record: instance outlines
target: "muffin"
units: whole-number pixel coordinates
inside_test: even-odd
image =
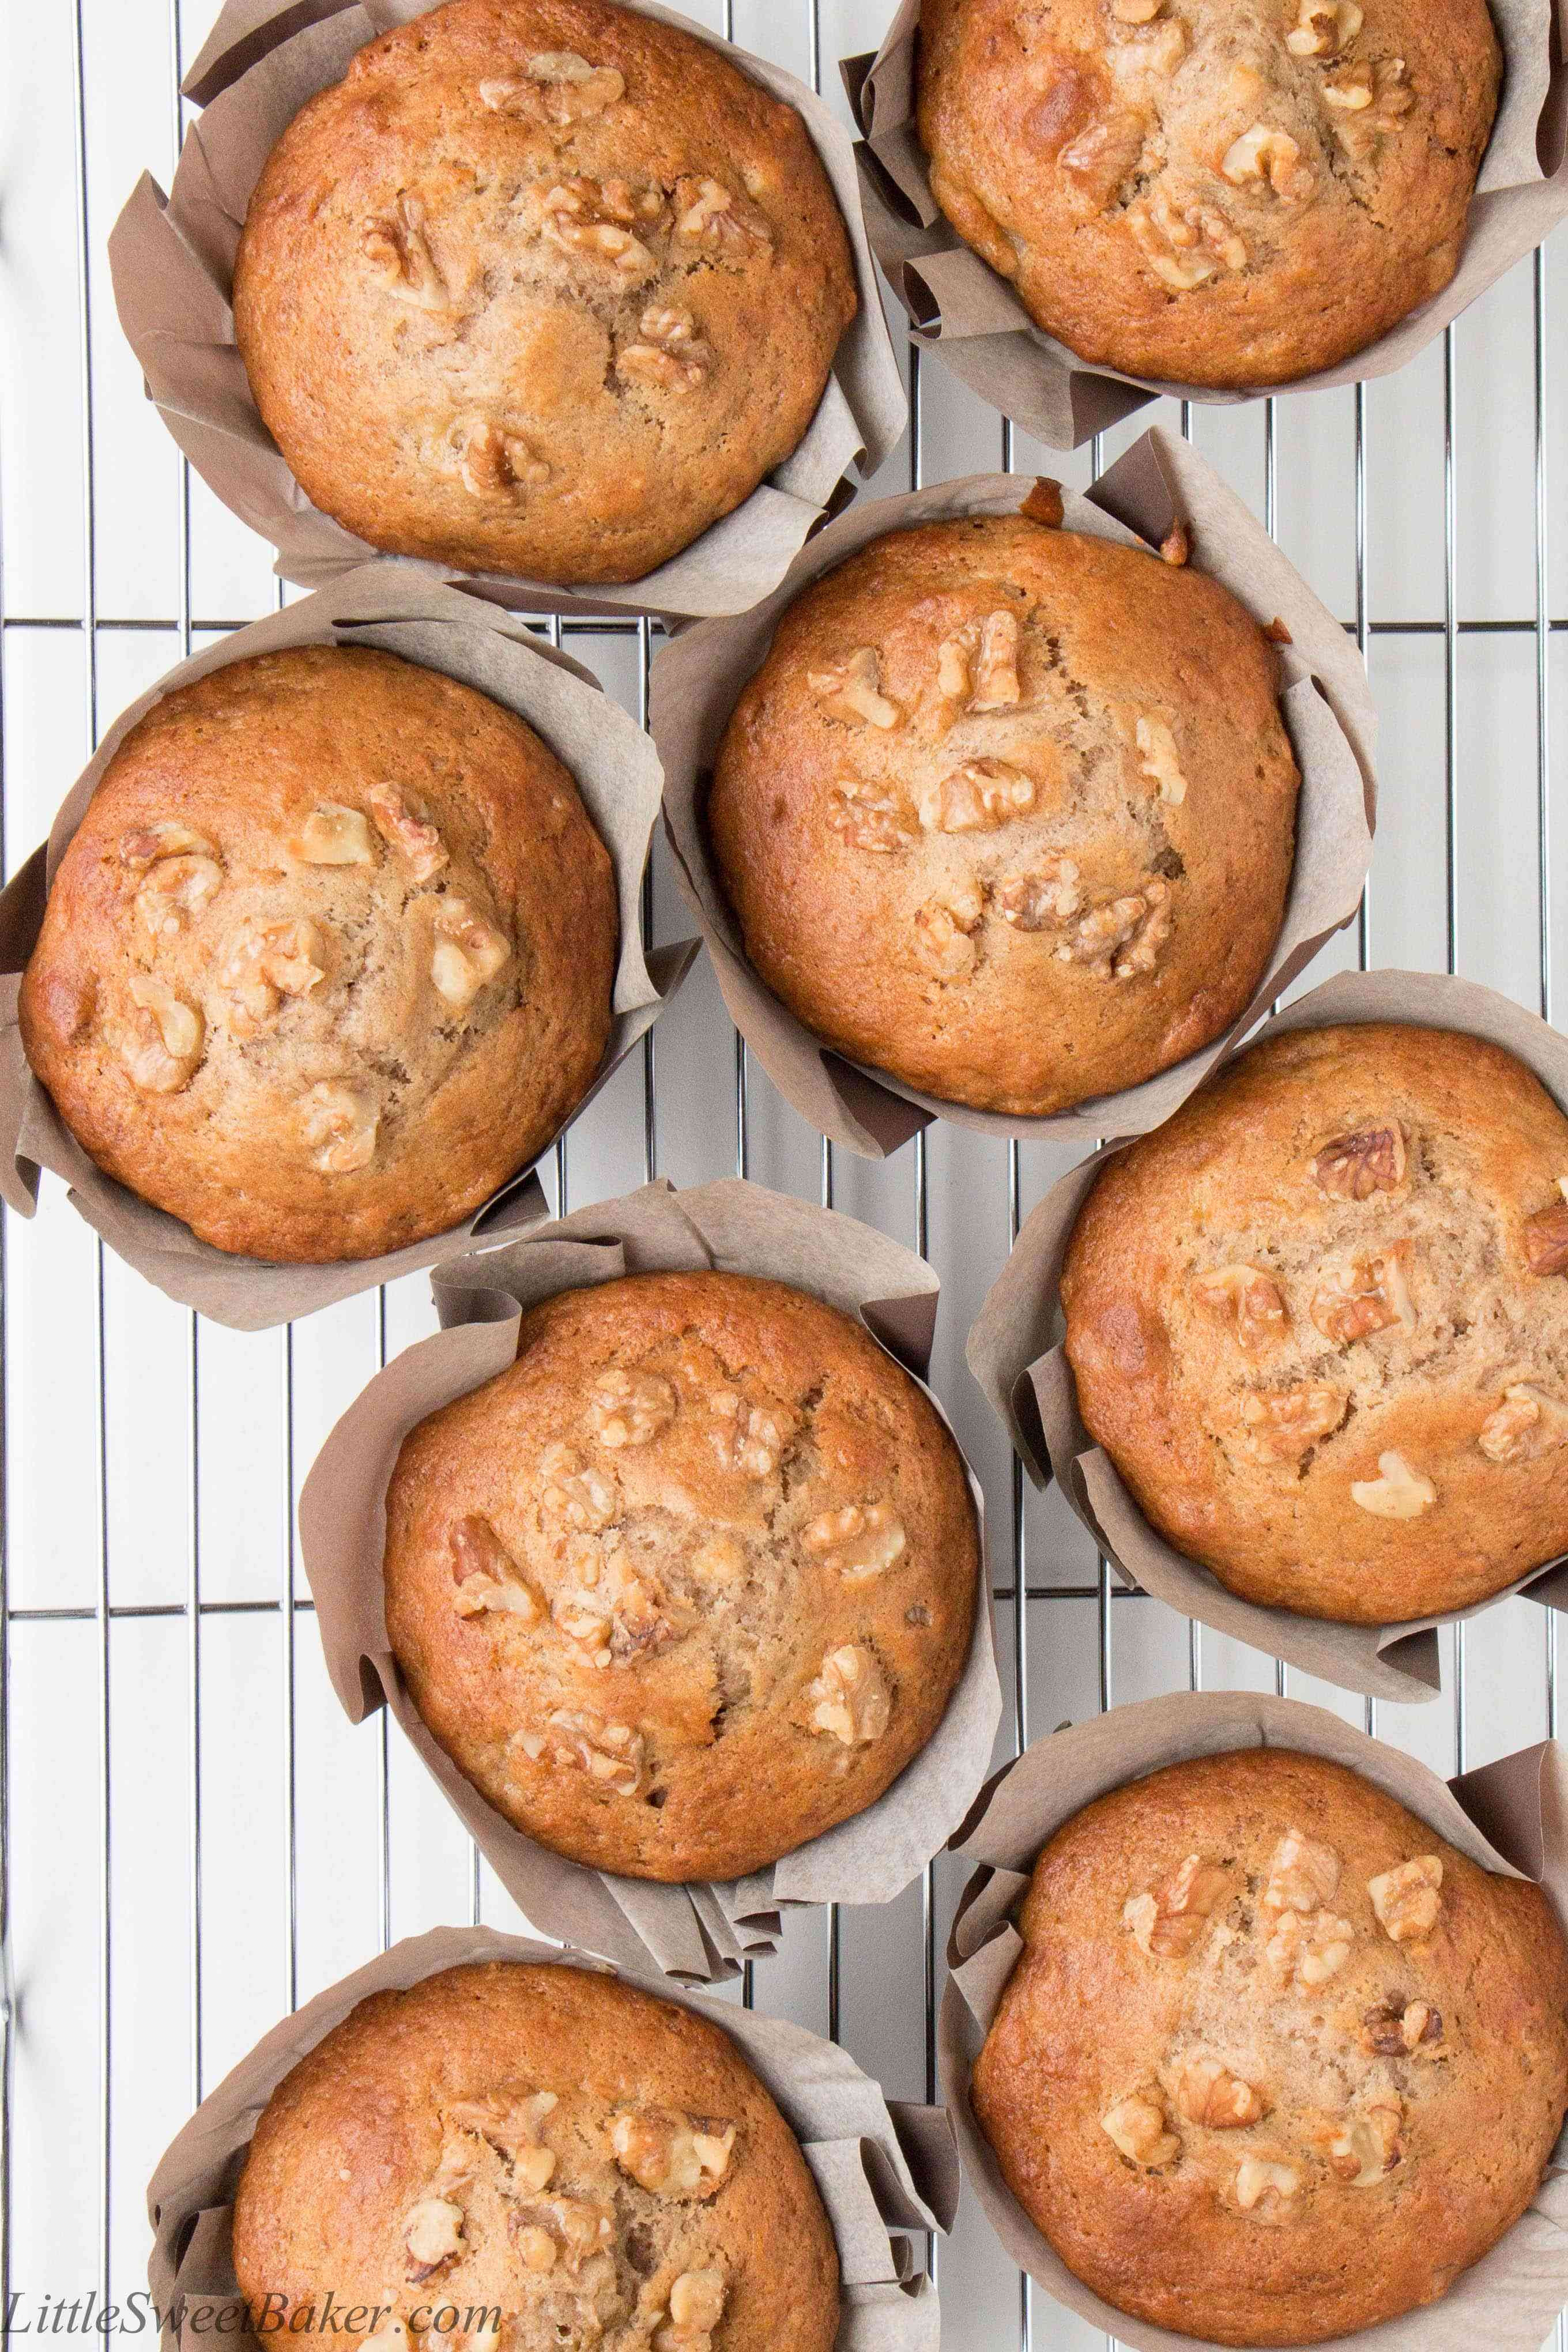
[[[1357,1773],[1305,1753],[1250,1748],[1177,1763],[1103,1796],[1065,1822],[1037,1858],[1019,1918],[1023,1947],[973,2073],[973,2109],[1012,2193],[1070,2271],[1118,2310],[1177,2333],[1238,2346],[1293,2345],[1351,2334],[1435,2301],[1520,2219],[1538,2187],[1568,2107],[1568,1948],[1547,1900],[1533,1884],[1489,1874]]]
[[[707,812],[712,852],[752,962],[768,986],[814,1033],[846,1055],[942,1100],[1026,1118],[1140,1082],[1214,1040],[1243,1012],[1268,967],[1291,876],[1298,772],[1279,709],[1279,652],[1238,603],[1213,578],[1110,541],[1049,527],[1023,514],[936,522],[879,537],[797,597],[734,710],[719,751]]]
[[[275,1261],[329,1262],[371,1257],[454,1227],[535,1156],[578,1103],[600,1065],[609,1032],[619,924],[614,871],[568,772],[524,722],[472,688],[378,651],[310,646],[234,663],[167,695],[130,731],[109,764],[57,872],[20,994],[21,1035],[30,1065],[79,1141],[105,1171],[218,1249]]]
[[[1568,1548],[1568,1122],[1536,1078],[1509,1053],[1468,1034],[1372,1023],[1279,1034],[1243,1055],[1159,1129],[1110,1160],[1079,1214],[1060,1280],[1068,1352],[1083,1421],[1160,1533],[1245,1598],[1310,1616],[1375,1625],[1472,1607]]]
[[[781,2352],[831,2352],[839,2320],[839,2269],[832,2230],[795,2138],[766,2090],[718,2025],[607,1976],[565,1966],[495,1962],[458,1967],[363,2000],[284,2077],[258,2122],[232,2210],[235,2274],[249,2310],[291,2336],[343,2335],[400,2352],[423,2340],[505,2344],[510,2352],[548,2352],[591,2344],[607,2352],[731,2352],[763,2344]],[[500,2310],[500,2335],[468,2316]]]
[[[920,1387],[856,1322],[809,1296],[769,1280],[705,1272],[637,1276],[560,1295],[523,1314],[515,1364],[418,1424],[403,1443],[386,1496],[384,1591],[387,1635],[415,1706],[439,1746],[498,1812],[544,1845],[586,1865],[656,1881],[729,1880],[756,1870],[871,1804],[933,1735],[964,1664],[978,1599],[977,1524],[960,1454]]]
[[[1049,0],[1042,10],[1010,0],[922,0],[917,115],[935,198],[959,235],[1010,282],[1033,320],[1086,361],[1173,383],[1242,389],[1299,378],[1357,353],[1446,287],[1455,273],[1499,96],[1502,58],[1485,0]]]
[[[603,0],[450,0],[359,49],[342,81],[310,99],[273,149],[252,195],[233,274],[236,336],[263,421],[312,503],[375,548],[470,569],[567,583],[628,582],[650,572],[735,508],[796,447],[817,408],[839,338],[858,307],[849,243],[828,180],[801,120],[701,39]]]

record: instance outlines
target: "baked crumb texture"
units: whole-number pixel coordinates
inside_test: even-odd
[[[753,966],[805,1024],[845,1054],[943,1100],[1027,1118],[1134,1084],[1206,1045],[1242,1013],[1265,971],[1279,929],[1293,857],[1298,772],[1279,709],[1279,653],[1244,608],[1211,577],[1110,541],[1013,516],[936,522],[881,537],[806,590],[785,613],[766,659],[740,698],[720,749],[706,815],[714,856]]]
[[[1359,1624],[1397,1622],[1475,1605],[1568,1549],[1568,1122],[1534,1076],[1505,1050],[1467,1035],[1382,1023],[1290,1033],[1250,1049],[1158,1130],[1110,1161],[1078,1218],[1061,1282],[1067,1347],[1084,1420],[1157,1529],[1247,1599]]]
[[[695,1274],[637,1276],[565,1294],[525,1314],[514,1367],[420,1423],[404,1443],[388,1493],[384,1601],[389,1638],[420,1716],[457,1766],[502,1815],[549,1847],[593,1866],[661,1880],[731,1879],[760,1867],[872,1803],[932,1736],[963,1667],[978,1602],[976,1518],[958,1450],[918,1386],[855,1322],[802,1292],[746,1276]]]
[[[421,2342],[515,2352],[732,2352],[764,2344],[784,2352],[830,2352],[839,2319],[838,2266],[832,2230],[797,2143],[764,2087],[718,2026],[608,1977],[568,1968],[496,1961],[455,1969],[362,2001],[281,2082],[258,2125],[234,2204],[235,2272],[247,2304],[293,2337],[345,2334],[384,2352],[416,2352]],[[329,2294],[338,2325],[321,2324]]]
[[[361,48],[343,79],[304,106],[273,150],[252,195],[233,278],[237,337],[262,418],[312,503],[375,547],[465,567],[563,583],[635,581],[736,507],[797,446],[817,407],[839,337],[858,309],[850,247],[831,186],[800,119],[703,41],[600,0],[452,0]]]
[[[1243,388],[1289,381],[1336,363],[1368,345],[1448,283],[1458,265],[1475,184],[1496,111],[1502,60],[1486,0],[1056,0],[1028,9],[1011,0],[923,0],[918,121],[936,199],[960,236],[1010,282],[1033,318],[1085,360],[1178,384]]]
[[[1071,2271],[1120,2310],[1181,2333],[1241,2346],[1300,2344],[1350,2334],[1436,2300],[1521,2216],[1538,2185],[1568,2106],[1568,1951],[1548,1903],[1536,1885],[1488,1874],[1355,1772],[1303,1753],[1248,1748],[1173,1765],[1102,1798],[1068,1821],[1040,1853],[1020,1917],[1025,1945],[973,2071],[973,2109],[1014,2194]]]

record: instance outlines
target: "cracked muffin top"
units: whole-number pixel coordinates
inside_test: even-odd
[[[271,152],[252,196],[233,275],[236,334],[262,419],[312,502],[376,548],[479,570],[565,583],[632,582],[657,567],[738,505],[795,448],[816,410],[840,335],[858,308],[849,244],[828,180],[799,117],[698,37],[600,0],[452,0],[362,47],[342,80],[304,106]]]
[[[490,1962],[458,1967],[361,2001],[279,2084],[258,2124],[233,2205],[236,2279],[251,2311],[294,2336],[344,2335],[381,2352],[416,2352],[420,2343],[533,2352],[592,2346],[603,2352],[731,2352],[765,2345],[781,2352],[830,2352],[839,2324],[838,2260],[831,2227],[796,2140],[764,2086],[718,2024],[594,1970],[530,1963]]]
[[[1348,2335],[1435,2301],[1521,2217],[1539,2184],[1568,2106],[1568,1946],[1539,1887],[1484,1871],[1357,1772],[1286,1749],[1247,1748],[1173,1764],[1099,1799],[1063,1824],[1037,1860],[1019,1920],[1024,1945],[973,2071],[973,2109],[1013,2193],[1071,2272],[1120,2310],[1180,2333],[1236,2346],[1294,2345]]]
[[[958,1449],[915,1381],[857,1322],[803,1292],[750,1276],[695,1273],[636,1276],[560,1295],[523,1315],[515,1365],[418,1424],[404,1442],[387,1494],[384,1581],[387,1635],[417,1710],[442,1748],[494,1807],[530,1836],[578,1862],[652,1880],[733,1879],[767,1864],[872,1803],[932,1736],[964,1664],[979,1596],[976,1518]]]
[[[1369,1624],[1408,1620],[1475,1605],[1568,1549],[1568,1121],[1531,1071],[1505,1051],[1468,1034],[1369,1023],[1283,1034],[1245,1053],[1159,1129],[1110,1160],[1079,1215],[1060,1282],[1067,1346],[1083,1419],[1159,1531],[1243,1597],[1313,1616]]]
[[[1019,1117],[1041,1116],[1141,1081],[1212,1041],[1244,1010],[1267,968],[1282,915],[1293,859],[1297,769],[1279,709],[1279,654],[1240,604],[1171,547],[1172,561],[1030,518],[1061,514],[1055,484],[1040,484],[1018,516],[938,521],[879,537],[796,598],[729,721],[706,813],[714,856],[753,965],[774,994],[832,1046],[940,1099]]]
[[[918,118],[936,199],[958,233],[1008,280],[1035,320],[1086,361],[1173,383],[1237,389],[1290,380],[1335,364],[1371,343],[1450,282],[1458,265],[1474,187],[1496,113],[1502,59],[1484,0],[922,0]]]
[[[370,1257],[452,1228],[536,1155],[578,1103],[597,1069],[608,1037],[619,922],[612,864],[567,772],[523,720],[468,687],[379,651],[311,646],[234,663],[166,695],[131,730],[110,761],[58,868],[19,1001],[27,1060],[77,1139],[104,1171],[217,1248],[274,1261],[331,1262]]]

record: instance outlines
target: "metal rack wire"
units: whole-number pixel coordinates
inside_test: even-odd
[[[0,2305],[88,2294],[123,2303],[144,2264],[142,2184],[174,2126],[273,2017],[398,1935],[450,1917],[516,1918],[382,1718],[350,1733],[321,1681],[294,1547],[292,1502],[320,1435],[377,1365],[433,1324],[417,1278],[278,1334],[239,1340],[154,1297],[110,1260],[54,1191],[33,1230],[4,1226],[5,1545],[0,1566]],[[1527,261],[1402,379],[1345,394],[1168,415],[1226,471],[1356,635],[1384,709],[1382,824],[1373,881],[1358,922],[1307,978],[1349,962],[1410,962],[1469,972],[1551,1015],[1563,919],[1552,854],[1563,780],[1549,726],[1568,643],[1568,587],[1551,528],[1563,491],[1563,256]],[[216,0],[58,0],[0,28],[10,106],[0,299],[8,362],[0,407],[0,774],[7,871],[31,848],[100,728],[133,693],[202,642],[258,615],[279,594],[258,544],[219,514],[142,410],[104,299],[103,237],[136,167],[168,167],[184,122],[178,75],[206,31]],[[1445,1696],[1430,1708],[1372,1708],[1194,1627],[1118,1582],[1055,1500],[1030,1493],[963,1372],[963,1334],[1022,1220],[1068,1155],[935,1128],[883,1167],[847,1160],[807,1133],[752,1068],[704,972],[554,1156],[556,1200],[600,1198],[656,1172],[690,1182],[735,1170],[862,1215],[929,1254],[944,1280],[936,1378],[988,1488],[1000,1652],[1011,1686],[1000,1751],[1119,1699],[1199,1685],[1289,1687],[1455,1770],[1557,1727],[1556,1620],[1514,1601],[1445,1639]],[[900,2096],[934,2092],[934,2002],[958,1873],[942,1857],[899,1904],[793,1916],[780,1953],[748,1970],[740,1997],[838,2036]],[[910,433],[873,490],[1004,465],[1087,484],[1148,417],[1068,459],[1050,457],[912,355]],[[939,2253],[947,2344],[963,2352],[1090,2340],[1018,2276],[972,2210]],[[706,21],[825,87],[836,58],[876,43],[882,0],[805,0],[771,18],[756,0],[722,0]],[[633,621],[552,625],[641,719],[655,633]],[[656,860],[644,903],[650,937],[684,930],[667,868]]]

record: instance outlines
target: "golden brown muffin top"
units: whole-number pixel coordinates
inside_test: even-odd
[[[261,415],[311,501],[376,547],[462,565],[557,581],[632,581],[648,572],[739,503],[795,447],[816,411],[840,335],[858,308],[848,241],[831,188],[800,118],[700,39],[602,0],[451,0],[357,51],[343,81],[310,100],[275,146],[253,194],[234,272],[236,332]]]
[[[1286,381],[1333,364],[1371,342],[1449,281],[1458,264],[1471,196],[1496,110],[1502,60],[1485,0],[923,0],[919,121],[935,196],[957,231],[1010,281],[1036,320],[1085,359],[1177,383],[1242,387]]]
[[[760,1867],[872,1803],[933,1734],[966,1659],[977,1599],[976,1518],[958,1450],[917,1384],[855,1321],[803,1292],[750,1276],[697,1273],[637,1276],[558,1296],[523,1315],[515,1366],[421,1423],[404,1442],[386,1499],[385,1602],[388,1636],[417,1709],[444,1750],[500,1812],[545,1845],[596,1867],[658,1880],[731,1879]]]
[[[1355,1772],[1304,1753],[1252,1748],[1178,1763],[1100,1798],[1058,1829],[1037,1860],[1019,1922],[1025,1944],[973,2072],[974,2110],[1013,2192],[1068,2267],[1117,2308],[1182,2333],[1237,2345],[1295,2344],[1348,2334],[1434,2300],[1515,2222],[1535,2191],[1568,2105],[1568,1946],[1539,1888],[1486,1873]]]
[[[762,2344],[784,2352],[829,2352],[839,2323],[838,2265],[831,2228],[796,2141],[764,2087],[719,2026],[609,1977],[568,1967],[496,1962],[456,1968],[361,2002],[282,2080],[258,2124],[233,2209],[235,2273],[253,2314],[268,2307],[293,2336],[337,2333],[391,2352],[414,2352],[422,2342],[541,2352],[591,2344],[606,2352],[735,2352]],[[328,2291],[339,2317],[338,2332],[321,2323]],[[476,2315],[500,2312],[500,2332]]]
[[[1110,1161],[1079,1215],[1061,1283],[1068,1347],[1084,1420],[1160,1531],[1246,1598],[1352,1622],[1394,1622],[1472,1605],[1568,1548],[1568,1122],[1532,1074],[1501,1048],[1449,1031],[1371,1024],[1289,1033],[1247,1051],[1158,1130]]]
[[[836,1047],[938,1097],[1023,1117],[1042,1115],[1142,1080],[1207,1043],[1243,1010],[1265,969],[1279,927],[1293,856],[1297,769],[1278,709],[1279,655],[1243,607],[1213,578],[1107,540],[1045,526],[1022,515],[940,521],[881,536],[805,591],[784,614],[766,659],[740,698],[721,744],[707,813],[715,856],[753,964],[779,998]]]
[[[567,772],[523,721],[470,688],[375,650],[310,646],[236,662],[163,697],[129,733],[110,761],[58,868],[19,1003],[27,1058],[70,1129],[102,1169],[217,1247],[272,1260],[339,1261],[374,1255],[453,1227],[541,1149],[587,1088],[607,1040],[618,921],[612,866]]]

